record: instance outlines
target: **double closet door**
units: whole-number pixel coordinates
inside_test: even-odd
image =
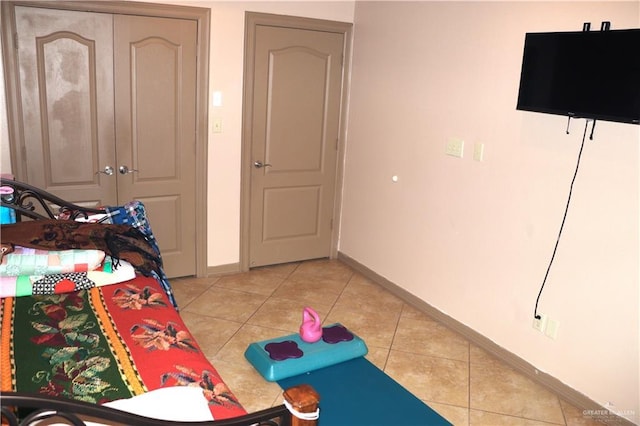
[[[196,83],[196,57],[197,23],[192,20],[87,12],[18,6],[15,11],[22,122],[24,138],[23,154],[26,177],[20,177],[31,184],[45,189],[63,198],[86,206],[117,205],[136,199],[144,202],[162,252],[168,276],[194,275],[196,270],[195,221]]]

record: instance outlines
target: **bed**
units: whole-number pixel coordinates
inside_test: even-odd
[[[206,425],[316,425],[319,395],[309,386],[303,385],[285,390],[283,405],[248,414],[228,386],[205,356],[180,317],[170,285],[162,268],[162,259],[142,204],[138,202],[112,208],[92,209],[69,203],[45,191],[17,181],[2,178],[0,192],[3,223],[0,233],[2,248],[0,270],[0,392],[3,424],[102,424],[169,425],[181,424]]]

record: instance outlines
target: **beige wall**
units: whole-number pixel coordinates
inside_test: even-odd
[[[600,20],[612,20],[613,28],[640,27],[639,2],[572,2],[566,3],[486,2],[357,2],[342,2],[172,2],[212,8],[210,91],[222,91],[223,107],[210,107],[210,118],[223,118],[223,133],[209,135],[209,227],[208,266],[233,264],[239,261],[239,206],[244,14],[246,10],[355,22],[354,60],[340,250],[349,256],[538,367],[604,405],[612,401],[615,409],[640,411],[638,404],[639,208],[639,126],[598,122],[594,141],[587,142],[571,208],[556,260],[539,309],[560,322],[558,340],[552,340],[531,329],[533,307],[557,234],[585,122],[574,120],[571,135],[564,135],[565,118],[515,111],[523,37],[526,31],[576,30],[587,20],[598,29]],[[5,92],[0,84],[0,169],[7,172]],[[443,147],[449,137],[463,138],[467,144],[463,160],[445,156]],[[473,142],[485,143],[485,162],[474,162],[471,153]]]
[[[203,1],[181,2],[164,2],[211,8],[210,92],[218,91],[222,92],[222,107],[210,107],[209,139],[208,222],[208,266],[214,266],[236,264],[239,260],[240,200],[240,171],[242,108],[244,33],[245,11],[281,14],[348,22],[353,22],[354,2],[315,2],[311,1],[291,2],[244,2],[240,1],[214,2]],[[222,118],[223,132],[218,134],[211,131],[213,127],[211,121],[215,117]]]
[[[566,117],[515,111],[525,31],[579,31],[588,20],[598,29],[602,20],[612,21],[612,28],[640,28],[640,2],[607,2],[356,2],[354,52],[340,244],[340,251],[599,403],[614,403],[613,409],[640,414],[639,397],[639,126],[598,122],[594,141],[587,140],[563,236],[539,308],[561,324],[556,341],[532,329],[534,304],[555,243],[576,162],[585,121],[573,120],[570,136],[565,134]],[[466,141],[464,159],[445,156],[445,143],[451,136]],[[473,161],[473,143],[485,143],[485,162]]]
[[[208,190],[208,266],[232,265],[239,263],[240,197],[240,175],[244,36],[244,23],[246,11],[291,15],[347,22],[353,22],[354,3],[350,1],[327,2],[305,1],[292,2],[286,1],[259,1],[255,2],[233,1],[219,2],[194,0],[196,1],[156,1],[160,3],[179,4],[211,8],[210,94],[218,90],[222,95],[222,108],[209,105]],[[218,117],[222,119],[223,133],[213,133],[211,120]]]
[[[184,5],[211,8],[210,92],[218,91],[222,93],[222,107],[209,107],[209,129],[208,162],[209,169],[208,184],[208,266],[232,265],[239,263],[240,193],[240,166],[243,75],[244,29],[245,11],[281,14],[348,22],[353,22],[354,1],[259,1],[255,2],[233,1],[179,1],[149,0],[149,2]],[[6,127],[6,115],[4,85],[0,83],[0,171],[6,172],[10,170],[10,163]],[[211,120],[217,117],[222,118],[223,133],[213,133]]]

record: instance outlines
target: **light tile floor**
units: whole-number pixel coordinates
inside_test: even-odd
[[[249,272],[211,278],[185,278],[172,280],[182,317],[207,356],[248,411],[254,411],[280,404],[282,399],[280,386],[263,379],[244,358],[244,351],[250,343],[298,332],[303,306],[312,306],[327,324],[340,322],[365,340],[369,349],[368,359],[455,425],[601,425],[544,388],[398,298],[337,260],[315,260],[254,269]]]

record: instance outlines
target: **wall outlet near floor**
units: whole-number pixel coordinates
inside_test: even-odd
[[[545,314],[540,314],[537,316],[541,317],[539,319],[534,317],[532,327],[536,330],[540,332],[544,333],[546,328],[547,318]]]
[[[557,338],[559,326],[559,321],[550,318],[544,314],[538,314],[539,318],[534,317],[532,325],[533,328],[538,331],[545,334],[548,337],[555,340]]]

